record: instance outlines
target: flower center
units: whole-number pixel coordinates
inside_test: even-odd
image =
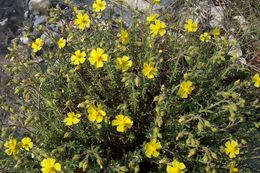
[[[83,18],[82,18],[81,22],[84,24],[88,23],[87,22],[87,19]]]
[[[236,147],[231,147],[230,149],[230,153],[234,153],[236,149]]]
[[[100,56],[97,56],[97,62],[102,61],[102,56],[98,55]]]
[[[56,170],[54,166],[52,166],[49,168],[49,172],[55,172]]]
[[[98,3],[98,7],[101,8],[103,7],[103,4],[102,3]]]
[[[190,88],[187,86],[183,86],[182,90],[183,88],[183,92],[188,93]]]
[[[122,67],[126,67],[128,62],[126,61],[122,61],[121,63]]]
[[[78,55],[77,58],[78,59],[82,59],[84,57],[82,55]]]

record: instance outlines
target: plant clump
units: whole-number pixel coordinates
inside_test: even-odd
[[[45,173],[66,172],[136,172],[164,172],[171,173],[194,172],[236,172],[249,169],[241,165],[241,160],[251,157],[248,152],[249,142],[255,140],[253,136],[259,126],[258,121],[260,107],[258,93],[260,85],[259,73],[250,71],[246,66],[237,62],[237,58],[227,54],[234,43],[228,41],[229,33],[223,32],[218,28],[209,28],[204,25],[204,21],[198,21],[192,18],[172,21],[172,16],[166,13],[158,14],[135,13],[132,22],[128,25],[120,17],[106,16],[105,9],[115,4],[101,0],[96,0],[93,5],[76,8],[71,1],[65,1],[67,6],[64,10],[58,6],[50,10],[50,16],[46,25],[38,28],[38,32],[47,32],[52,42],[48,47],[46,42],[32,33],[28,32],[33,42],[24,48],[14,41],[6,57],[9,62],[6,66],[6,70],[11,76],[8,85],[13,92],[14,105],[2,105],[3,109],[10,112],[10,124],[1,124],[0,158],[2,157],[0,168],[7,172],[41,172]],[[53,35],[48,25],[62,22],[57,35]],[[157,0],[152,0],[156,4],[161,2]],[[18,131],[23,132],[17,136]]]

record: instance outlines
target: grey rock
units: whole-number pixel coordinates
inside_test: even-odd
[[[32,11],[32,16],[40,15],[40,12],[38,11]]]
[[[153,11],[158,9],[162,7],[161,5],[153,5],[145,0],[122,0],[124,5],[128,7],[126,8],[130,8],[134,10],[139,10],[144,12]],[[115,0],[111,0],[113,3],[113,1],[116,2]]]
[[[52,41],[49,36],[48,33],[44,32],[40,37],[44,42],[45,45],[49,47],[51,46],[52,42]]]
[[[131,8],[139,10],[144,10],[151,9],[151,4],[147,2],[139,0],[124,0],[124,4],[125,3],[131,7]]]
[[[46,13],[49,7],[50,3],[50,1],[48,0],[30,0],[29,5],[29,10],[34,11],[38,11],[42,13]]]
[[[49,32],[51,33],[44,32],[40,37],[44,42],[45,45],[49,47],[53,44],[55,44],[51,38],[53,37],[54,38],[58,37],[58,34],[55,32]]]
[[[240,25],[240,26],[242,29],[244,31],[248,29],[248,23],[245,18],[244,16],[234,16],[236,17],[232,17],[237,20]]]
[[[232,45],[228,53],[228,55],[229,55],[235,58],[239,58],[243,56],[242,49],[241,50],[241,45],[240,45],[238,40],[236,39],[234,35],[230,35],[229,38],[229,43],[233,44]]]
[[[8,20],[8,18],[6,18],[1,21],[0,22],[0,26],[3,26],[7,24]]]
[[[21,43],[26,44],[28,44],[30,40],[29,39],[28,37],[20,37],[20,39]]]
[[[246,59],[242,57],[241,56],[238,60],[241,64],[245,64],[246,66],[247,62]]]
[[[59,27],[61,27],[57,24],[50,24],[49,27],[50,27],[52,31],[58,32],[59,31]]]
[[[47,18],[47,16],[36,16],[36,18],[34,22],[34,27],[35,27],[46,22]]]
[[[29,18],[29,11],[25,11],[24,16],[24,18],[25,20]]]
[[[221,27],[223,23],[224,13],[224,11],[223,7],[212,5],[210,11],[211,16],[211,20],[209,22],[212,28],[213,27]]]

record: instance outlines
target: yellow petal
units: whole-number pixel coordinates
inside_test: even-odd
[[[173,167],[168,165],[167,165],[166,169],[167,173],[175,173],[175,171]]]
[[[101,61],[97,61],[96,63],[96,67],[99,68],[103,67],[103,62]]]
[[[73,124],[76,124],[80,122],[80,119],[76,118],[73,119]]]
[[[61,171],[61,165],[58,163],[57,162],[54,166],[55,170],[57,171]]]
[[[96,122],[98,123],[102,122],[103,118],[103,117],[99,115],[98,117],[97,115]]]
[[[124,132],[125,128],[124,129],[124,125],[118,125],[117,127],[117,131],[120,132]]]
[[[107,54],[103,54],[102,56],[102,60],[105,61],[109,60],[108,59],[108,55]]]
[[[85,62],[85,57],[84,59],[83,57],[79,59],[79,61],[81,64]]]
[[[145,155],[149,158],[151,158],[151,153],[149,151],[145,151]]]
[[[179,166],[180,169],[183,170],[187,167],[183,164],[185,163],[180,163]]]
[[[96,59],[94,57],[90,57],[89,60],[90,64],[93,65],[96,63]]]
[[[88,115],[88,119],[92,122],[94,122],[96,119],[96,114],[92,114],[94,113]]]
[[[112,121],[112,126],[116,126],[120,124],[119,123],[116,119]]]
[[[159,156],[159,152],[158,151],[154,151],[153,155],[154,157],[158,157]]]

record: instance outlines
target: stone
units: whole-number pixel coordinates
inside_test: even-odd
[[[32,16],[40,15],[40,12],[38,11],[32,11]]]
[[[241,56],[238,60],[240,63],[246,65],[247,63],[246,59],[242,57]]]
[[[50,27],[52,31],[59,32],[59,28],[61,28],[61,25],[58,25],[62,22],[58,22],[55,24],[50,24],[49,27],[49,29]]]
[[[228,53],[228,55],[229,55],[235,58],[239,58],[243,56],[242,50],[240,45],[237,39],[232,35],[230,35],[229,39],[229,43],[233,44],[232,45]]]
[[[24,12],[24,18],[25,20],[29,18],[29,11],[28,10]]]
[[[8,18],[6,18],[1,21],[0,22],[0,26],[3,26],[7,24],[8,20]]]
[[[45,45],[49,47],[51,46],[52,42],[52,41],[49,36],[48,33],[44,32],[40,37],[44,42]]]
[[[162,6],[160,5],[153,5],[144,0],[123,0],[123,3],[131,8],[135,10],[146,11],[152,11],[160,8]]]
[[[36,16],[36,18],[33,25],[35,27],[46,22],[47,18],[47,16]]]
[[[210,11],[211,18],[209,22],[211,27],[221,27],[223,22],[222,23],[224,15],[224,11],[223,7],[212,5]]]
[[[242,29],[244,31],[248,29],[248,23],[245,18],[244,16],[234,16],[236,17],[232,17],[236,20],[237,20],[240,25],[240,26]]]
[[[50,1],[48,0],[30,0],[29,5],[29,10],[34,11],[38,11],[42,13],[47,13],[47,11],[50,5]]]
[[[47,32],[45,32],[39,37],[44,41],[44,45],[49,46],[47,47],[51,47],[52,44],[55,44],[51,38],[52,37],[53,37],[57,38],[58,36],[58,34],[56,32],[50,31],[49,35]]]
[[[30,41],[28,37],[20,37],[20,39],[21,43],[25,44],[29,44],[29,40]]]

